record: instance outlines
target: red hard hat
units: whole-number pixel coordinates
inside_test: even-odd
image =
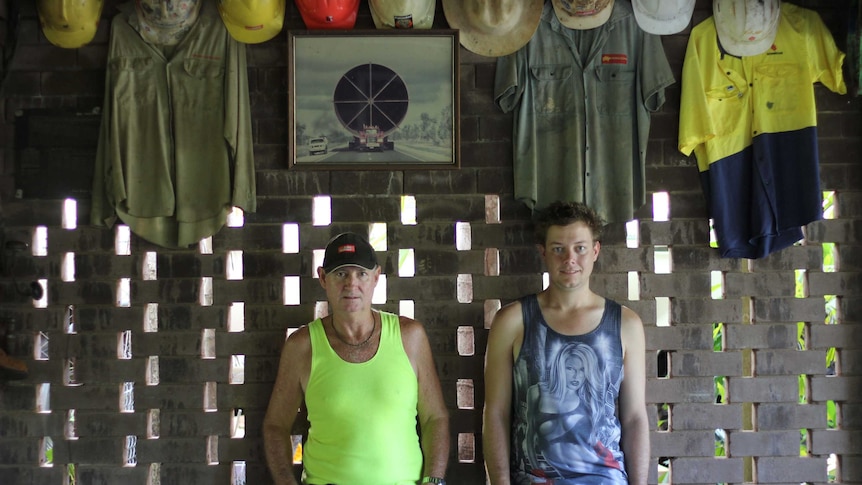
[[[296,0],[296,4],[299,10],[307,29],[351,29],[354,27],[358,10],[359,0]]]

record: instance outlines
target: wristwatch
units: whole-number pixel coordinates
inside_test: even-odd
[[[446,485],[446,481],[445,478],[428,476],[424,476],[426,477],[423,477],[420,483],[423,484],[429,484],[427,483],[433,484]]]

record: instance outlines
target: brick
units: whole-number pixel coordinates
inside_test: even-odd
[[[756,461],[756,483],[777,483],[826,482],[826,459],[813,457],[758,457]]]
[[[228,410],[204,413],[190,410],[186,411],[177,411],[159,412],[159,439],[169,438],[192,438],[211,435],[228,435],[232,411]]]
[[[211,382],[227,382],[231,363],[229,358],[201,359],[193,360],[181,357],[159,357],[159,371],[160,383],[171,384],[184,382],[188,383]]]
[[[437,171],[413,170],[405,174],[403,182],[405,192],[411,194],[421,194],[452,195],[477,193],[475,172],[471,170],[451,171]]]
[[[729,395],[730,402],[756,402],[760,403],[783,402],[796,402],[798,398],[798,378],[794,376],[780,376],[776,377],[734,377],[728,379]]]
[[[856,350],[842,350],[840,354],[841,373],[845,375],[862,375],[862,351]]]
[[[858,431],[842,430],[813,430],[811,433],[812,453],[816,455],[827,455],[834,453],[841,455],[858,455],[862,454],[862,438]]]
[[[399,196],[404,190],[404,179],[403,172],[397,171],[369,171],[361,172],[347,171],[337,173],[332,175],[330,185],[330,192],[333,196],[333,216],[335,212],[335,196],[346,195],[350,196],[357,193],[371,195]],[[392,203],[386,199],[379,199],[375,198],[373,203],[378,204],[382,200]]]
[[[116,351],[112,358],[86,357],[76,359],[76,378],[79,383],[109,383],[142,382],[145,375],[147,362],[145,358],[135,358],[127,360],[117,360]]]
[[[24,412],[10,412],[6,410],[3,415],[0,415],[0,438],[4,441],[8,439],[27,438],[39,438],[51,435],[55,429],[61,429],[64,424],[64,416],[60,413],[33,413],[32,411]]]
[[[444,300],[456,300],[456,281],[454,276],[416,276],[416,277],[402,279],[397,288],[390,288],[386,296],[390,299],[399,300],[404,299],[409,300],[414,299],[416,295],[421,294],[426,298]]]
[[[862,252],[862,248],[857,244],[844,244],[836,247],[836,257],[840,263],[841,271],[858,271],[862,270],[862,257],[860,257],[860,252]]]
[[[595,273],[615,273],[641,270],[646,267],[650,268],[654,267],[654,257],[651,248],[631,248],[602,246],[602,250],[599,258],[596,264]]]
[[[798,429],[787,431],[740,431],[730,432],[728,440],[730,453],[734,457],[751,456],[799,456],[800,448],[800,433]]]
[[[454,219],[463,222],[485,221],[485,202],[483,193],[478,195],[469,195],[447,198],[425,195],[416,195],[417,220],[421,223],[440,221],[447,221],[454,226]],[[453,217],[454,213],[458,216]]]
[[[26,439],[4,439],[0,444],[0,461],[4,466],[13,465],[28,465],[32,467],[39,462],[39,444],[40,438],[28,438]]]
[[[812,429],[825,428],[827,414],[825,405],[819,404],[774,403],[760,403],[756,409],[756,417],[757,429],[762,431],[785,430],[796,430],[804,428]]]
[[[168,484],[179,484],[184,483],[191,484],[202,483],[215,484],[228,482],[230,475],[230,463],[221,463],[218,465],[207,465],[204,459],[197,464],[193,464],[186,462],[182,464],[163,463],[160,472],[161,483]],[[205,450],[205,442],[199,445]],[[268,476],[263,480],[269,480],[272,478]],[[249,480],[248,483],[254,483]]]
[[[722,299],[714,300],[706,297],[696,298],[683,298],[675,296],[671,303],[671,320],[675,325],[688,324],[702,324],[706,322],[718,322],[733,323],[742,321],[743,305],[739,299]]]
[[[862,283],[862,273],[845,273],[812,273],[808,275],[808,292],[810,297],[828,295],[851,296],[857,296],[859,293],[859,288]]]
[[[729,483],[733,482],[740,483],[744,481],[743,474],[743,460],[739,458],[727,458],[721,459],[692,457],[694,458],[672,458],[671,463],[673,483],[709,483],[718,482]]]
[[[645,328],[645,334],[648,349],[663,350],[675,350],[679,349],[694,350],[712,350],[713,346],[712,339],[712,325],[699,324],[701,325],[684,325],[667,327]]]
[[[492,142],[462,143],[460,149],[460,161],[461,169],[476,169],[503,166],[512,166],[513,156],[511,144],[500,141]]]
[[[815,401],[824,401],[828,400],[858,402],[859,398],[858,390],[862,387],[862,377],[856,376],[813,376],[810,381],[811,399]]]
[[[43,72],[41,76],[41,87],[42,94],[46,96],[67,95],[100,95],[104,93],[105,89],[105,74],[104,70],[79,70],[81,71]]]
[[[755,322],[793,322],[797,321],[818,322],[824,318],[824,305],[821,300],[813,299],[781,298],[756,298],[753,306]]]
[[[801,351],[793,350],[756,350],[755,354],[755,375],[774,375],[825,374],[826,370],[825,359],[825,352],[812,350]]]
[[[701,191],[699,171],[690,167],[679,167],[675,166],[663,167],[653,167],[647,167],[646,174],[646,189],[651,192],[668,191],[688,191],[693,190]]]
[[[109,463],[99,462],[91,463],[88,462],[76,465],[76,478],[81,483],[85,483],[95,485],[110,485],[120,483],[146,483],[149,467],[145,466],[141,463],[134,467],[122,467],[117,464],[121,462],[113,462]],[[141,440],[137,441],[140,445]]]
[[[798,269],[817,270],[821,270],[822,266],[822,247],[818,245],[807,245],[805,246],[791,246],[771,254],[765,258],[750,260],[749,264],[752,271],[756,273],[775,271],[786,271],[791,272]]]
[[[675,431],[671,433],[657,432],[650,433],[651,454],[659,456],[690,457],[714,456],[715,450],[715,444],[714,433],[712,430],[704,431]]]
[[[725,295],[726,298],[734,298],[755,295],[759,297],[794,297],[795,293],[795,277],[793,273],[730,273],[726,274],[724,283]]]
[[[647,403],[701,403],[714,402],[715,398],[713,378],[695,377],[680,377],[672,379],[660,379],[651,381],[651,385],[646,389],[646,399]]]
[[[725,326],[725,346],[727,350],[754,349],[797,349],[797,324],[781,324],[777,323],[759,324],[734,324]]]
[[[75,411],[75,425],[76,435],[82,440],[90,440],[131,435],[146,436],[147,424],[147,412],[124,413],[110,412]]]
[[[742,374],[742,355],[738,352],[687,351],[672,351],[671,356],[671,376],[738,376]]]
[[[821,164],[820,169],[821,187],[827,190],[843,191],[846,190],[857,190],[862,180],[862,176],[858,169],[856,160],[852,161],[842,157],[842,161],[851,163],[839,163]]]
[[[157,386],[136,386],[135,393],[135,405],[136,409],[160,409],[165,410],[188,409],[203,410],[203,382],[192,385],[187,383],[175,384],[160,384]]]
[[[709,247],[705,243],[691,246],[674,246],[671,251],[673,272],[688,271],[716,271],[729,272],[738,270],[738,264],[735,259],[727,258],[721,258],[717,250]],[[708,231],[708,227],[702,229]]]
[[[710,294],[710,288],[711,284],[708,274],[695,274],[691,273],[687,274],[676,273],[668,274],[654,274],[642,273],[640,276],[640,293],[642,297],[664,297],[677,296],[684,297],[707,296]]]
[[[704,429],[712,431],[716,429],[734,430],[742,428],[743,409],[741,404],[686,403],[682,402],[671,405],[671,426],[673,431],[682,430],[693,430]]]

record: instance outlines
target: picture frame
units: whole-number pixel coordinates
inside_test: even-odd
[[[459,45],[458,30],[382,30],[316,30],[288,32],[288,168],[304,170],[349,170],[460,169]]]

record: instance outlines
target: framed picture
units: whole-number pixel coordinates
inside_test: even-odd
[[[414,30],[320,31],[289,31],[288,36],[288,83],[289,168],[317,170],[346,169],[454,169],[459,167],[459,38],[456,30]]]

